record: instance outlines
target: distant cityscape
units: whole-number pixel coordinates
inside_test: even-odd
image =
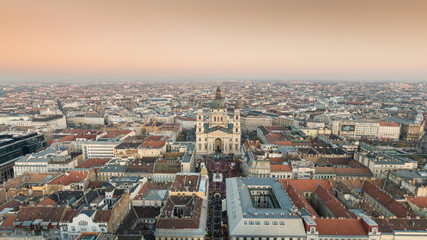
[[[22,83],[0,84],[0,239],[69,240],[151,240],[200,240],[204,239],[259,240],[369,240],[427,239],[427,138],[426,134],[427,104],[427,82],[404,82],[278,81],[229,80],[219,81],[70,83]]]

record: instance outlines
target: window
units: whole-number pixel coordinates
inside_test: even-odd
[[[284,221],[280,221],[280,225],[285,225],[285,222]]]
[[[265,221],[264,224],[265,225],[269,225],[269,221]]]
[[[260,225],[260,221],[255,221],[255,225]]]
[[[254,225],[254,221],[249,221],[249,225]]]
[[[274,225],[278,225],[278,222],[277,221],[273,221],[272,224]]]

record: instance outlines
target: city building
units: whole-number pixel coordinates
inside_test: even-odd
[[[208,189],[209,179],[208,175],[197,173],[187,173],[183,174],[178,174],[170,189],[168,199],[165,205],[161,208],[161,213],[157,221],[156,229],[154,234],[156,240],[178,239],[196,239],[198,240],[205,239],[208,209],[208,201],[209,197]]]
[[[36,133],[30,133],[32,134],[16,135],[12,135],[8,134],[0,135],[0,160],[1,182],[5,181],[13,177],[13,166],[18,157],[33,153],[47,146],[44,136]]]
[[[72,158],[68,155],[68,151],[63,149],[53,148],[55,147],[50,147],[46,149],[39,152],[25,155],[20,157],[16,159],[13,169],[15,176],[19,176],[25,173],[46,173],[48,172],[53,173],[57,173],[64,172],[71,169],[76,167],[78,162],[76,158]]]
[[[90,158],[110,158],[114,157],[115,148],[122,142],[118,141],[85,141],[87,142],[82,142],[82,149],[83,159],[86,160]]]
[[[307,235],[305,229],[304,224],[301,218],[296,212],[296,208],[292,201],[280,182],[272,178],[226,178],[226,193],[227,197],[226,202],[228,225],[229,239],[235,240],[244,239],[294,239],[305,239]]]
[[[14,236],[29,236],[27,237],[35,236],[42,236],[48,239],[61,239],[60,228],[60,223],[63,216],[65,212],[66,208],[62,207],[56,207],[32,206],[28,206],[20,209],[14,222]]]
[[[351,137],[361,137],[376,138],[385,139],[398,140],[400,136],[401,132],[401,126],[391,121],[361,120],[356,121],[335,121],[332,126],[332,133],[334,134]]]
[[[354,154],[355,160],[360,163],[369,168],[374,176],[378,178],[387,178],[388,173],[393,170],[397,170],[401,169],[412,170],[416,169],[419,163],[409,158],[398,156],[391,155],[376,147],[362,142],[359,145],[359,151]]]
[[[416,216],[412,211],[399,203],[394,199],[384,192],[379,189],[368,181],[365,181],[362,188],[364,200],[367,202],[382,214],[383,216],[388,218],[394,216],[400,218],[405,218],[410,217],[415,218]]]
[[[234,110],[233,120],[229,123],[226,104],[221,95],[221,92],[218,86],[216,93],[215,98],[210,106],[208,123],[204,119],[203,109],[201,105],[197,111],[196,130],[196,150],[197,154],[208,154],[216,152],[221,152],[231,154],[240,155],[241,139],[240,112],[239,105],[237,104]]]
[[[377,223],[372,219],[367,217],[363,217],[359,219],[329,218],[314,219],[308,216],[303,216],[305,226],[307,233],[307,240],[319,240],[334,239],[357,240],[380,240],[382,236]]]

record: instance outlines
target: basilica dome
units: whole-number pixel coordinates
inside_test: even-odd
[[[211,103],[210,108],[213,109],[225,109],[226,107],[226,105],[222,97],[220,92],[220,88],[218,87],[216,91],[216,93],[214,101]]]

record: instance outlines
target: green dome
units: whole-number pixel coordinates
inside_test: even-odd
[[[214,100],[210,106],[211,109],[225,109],[226,107],[226,105],[223,99],[222,98],[219,87],[218,87],[216,91],[216,95]]]

